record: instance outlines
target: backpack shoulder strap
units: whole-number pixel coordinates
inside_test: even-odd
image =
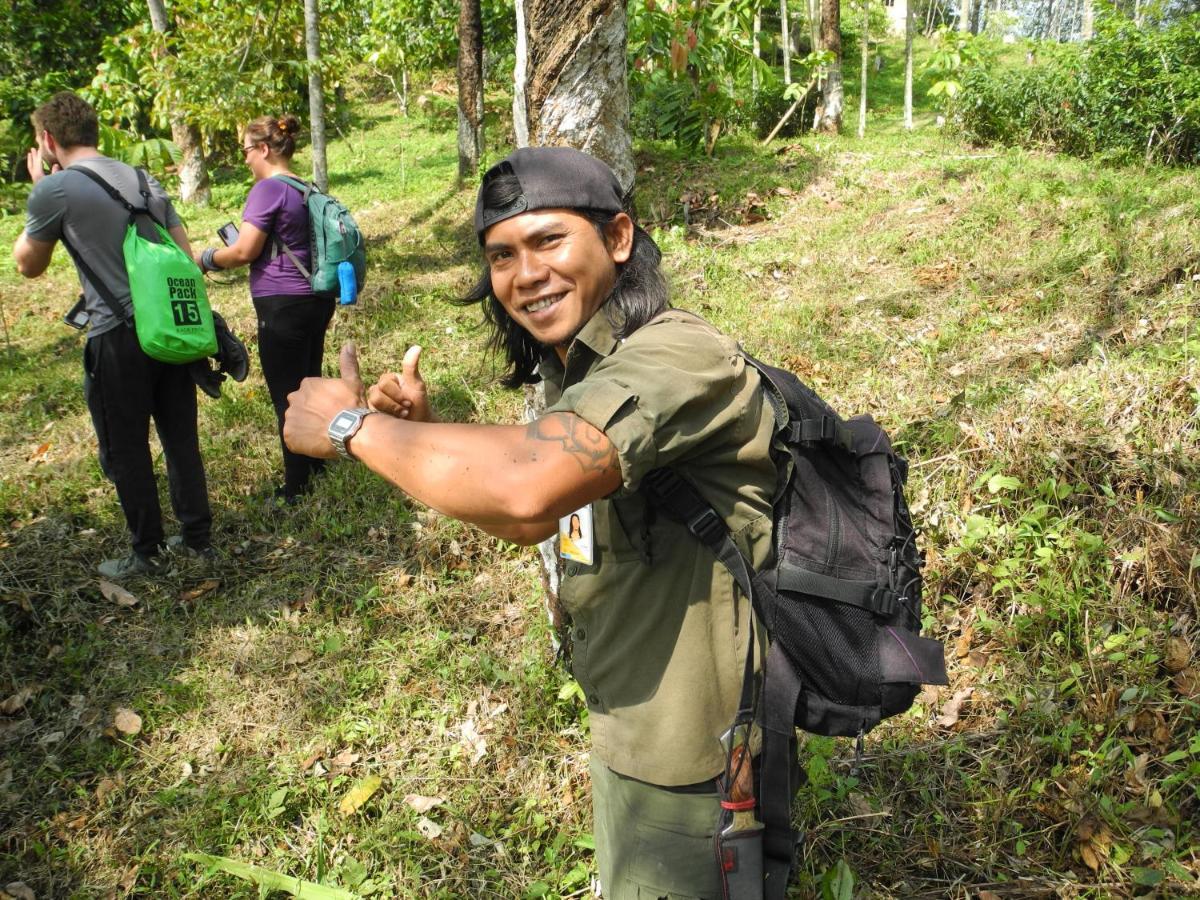
[[[78,267],[108,307],[116,319],[128,325],[132,320],[132,314],[125,311],[106,283],[101,280],[86,262],[83,257],[67,239],[64,234],[61,241]]]
[[[272,232],[271,237],[274,257],[278,256],[278,251],[281,250],[306,279],[312,279],[312,272],[302,264],[294,253],[279,237],[276,233]],[[307,202],[313,190],[312,185],[287,175],[276,175],[271,177],[301,192],[303,201],[307,211]]]
[[[301,192],[306,204],[311,194],[315,191],[314,186],[310,183],[288,175],[274,175],[272,178],[288,185]]]

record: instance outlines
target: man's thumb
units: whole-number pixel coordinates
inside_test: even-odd
[[[347,341],[342,347],[339,358],[341,379],[354,383],[361,393],[362,384],[355,344],[351,341]]]
[[[402,373],[406,382],[418,382],[422,380],[418,370],[419,361],[422,348],[418,345],[414,345],[407,350],[402,361]]]

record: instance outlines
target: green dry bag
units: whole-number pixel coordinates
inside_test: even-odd
[[[136,207],[95,172],[77,164],[69,170],[80,172],[102,188],[129,212],[129,222],[123,244],[123,252],[133,309],[133,322],[141,349],[153,359],[170,364],[185,364],[216,354],[218,347],[212,314],[202,273],[194,262],[173,240],[165,227],[150,210],[150,191],[144,170],[136,169],[143,206]],[[67,249],[118,319],[129,322],[113,292],[98,279],[82,257],[68,244]],[[147,240],[139,235],[135,222],[138,215],[147,216],[154,224],[159,241]]]
[[[178,364],[187,363],[213,355],[217,352],[217,340],[203,276],[196,264],[173,240],[163,226],[154,223],[161,241],[155,242],[142,238],[133,224],[128,225],[123,248],[134,312],[134,323],[139,343],[146,354],[159,361]]]

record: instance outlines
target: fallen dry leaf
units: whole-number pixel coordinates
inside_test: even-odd
[[[1133,793],[1142,793],[1147,788],[1146,773],[1146,768],[1149,761],[1149,754],[1143,753],[1136,757],[1132,766],[1125,771],[1125,783]]]
[[[1168,672],[1174,674],[1186,669],[1191,659],[1191,648],[1184,638],[1176,636],[1168,638],[1164,660],[1164,665]]]
[[[208,593],[217,589],[220,585],[220,581],[215,579],[207,579],[194,588],[181,591],[179,595],[180,602],[187,603],[191,603]]]
[[[445,798],[439,797],[431,797],[413,794],[409,794],[404,797],[404,802],[419,814],[425,813],[436,806],[445,803]]]
[[[1002,900],[1001,896],[993,891],[983,890],[979,892],[977,900]]]
[[[983,651],[971,650],[967,655],[967,661],[970,666],[977,668],[985,668],[989,660],[989,655]]]
[[[1200,669],[1189,667],[1175,674],[1172,680],[1172,684],[1177,692],[1184,698],[1191,700],[1200,699]]]
[[[42,444],[29,456],[28,461],[36,463],[44,462],[51,447],[50,441]]]
[[[952,698],[947,701],[942,708],[941,714],[936,721],[941,727],[950,727],[958,722],[963,703],[972,695],[974,688],[968,687],[955,692]]]
[[[968,625],[964,629],[961,635],[956,641],[955,650],[957,658],[962,659],[968,655],[974,635],[974,631],[973,626]]]
[[[1098,871],[1110,855],[1113,838],[1106,825],[1090,817],[1085,817],[1078,825],[1076,831],[1076,840],[1081,859],[1093,871]]]
[[[336,756],[329,760],[329,769],[335,774],[341,774],[347,771],[361,758],[360,754],[354,753],[347,749],[340,752]]]
[[[369,776],[356,782],[339,803],[339,811],[344,815],[349,815],[360,809],[381,786],[383,780],[378,776]]]
[[[130,607],[134,606],[139,602],[137,597],[120,585],[104,579],[99,579],[99,588],[103,596],[108,600],[115,603],[119,606],[126,607]]]
[[[433,840],[439,837],[442,833],[442,828],[438,824],[423,816],[418,819],[417,825],[417,829],[423,836],[429,840]]]
[[[3,890],[6,894],[14,900],[37,900],[36,895],[33,890],[23,883],[19,881],[7,883]]]
[[[11,716],[23,709],[26,704],[36,693],[38,689],[36,686],[28,686],[21,689],[0,703],[0,714]]]
[[[142,720],[140,716],[131,710],[126,708],[118,708],[114,716],[113,725],[119,733],[129,736],[137,735],[141,730],[142,726]]]
[[[480,733],[473,719],[469,718],[460,724],[459,729],[461,736],[460,744],[469,751],[471,764],[477,764],[486,754],[486,741]]]
[[[285,661],[285,665],[296,666],[302,665],[312,660],[314,654],[309,649],[300,649],[289,655]]]
[[[110,778],[106,777],[101,780],[96,789],[95,795],[98,803],[103,803],[105,799],[119,788],[118,782]]]

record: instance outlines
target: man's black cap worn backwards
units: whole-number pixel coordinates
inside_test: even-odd
[[[615,213],[623,211],[621,185],[608,165],[588,154],[568,147],[531,147],[516,150],[485,173],[477,199],[474,218],[475,231],[482,245],[484,233],[491,225],[528,211],[553,208],[586,209]],[[503,174],[515,175],[523,192],[502,209],[483,208],[484,188],[492,178]]]

